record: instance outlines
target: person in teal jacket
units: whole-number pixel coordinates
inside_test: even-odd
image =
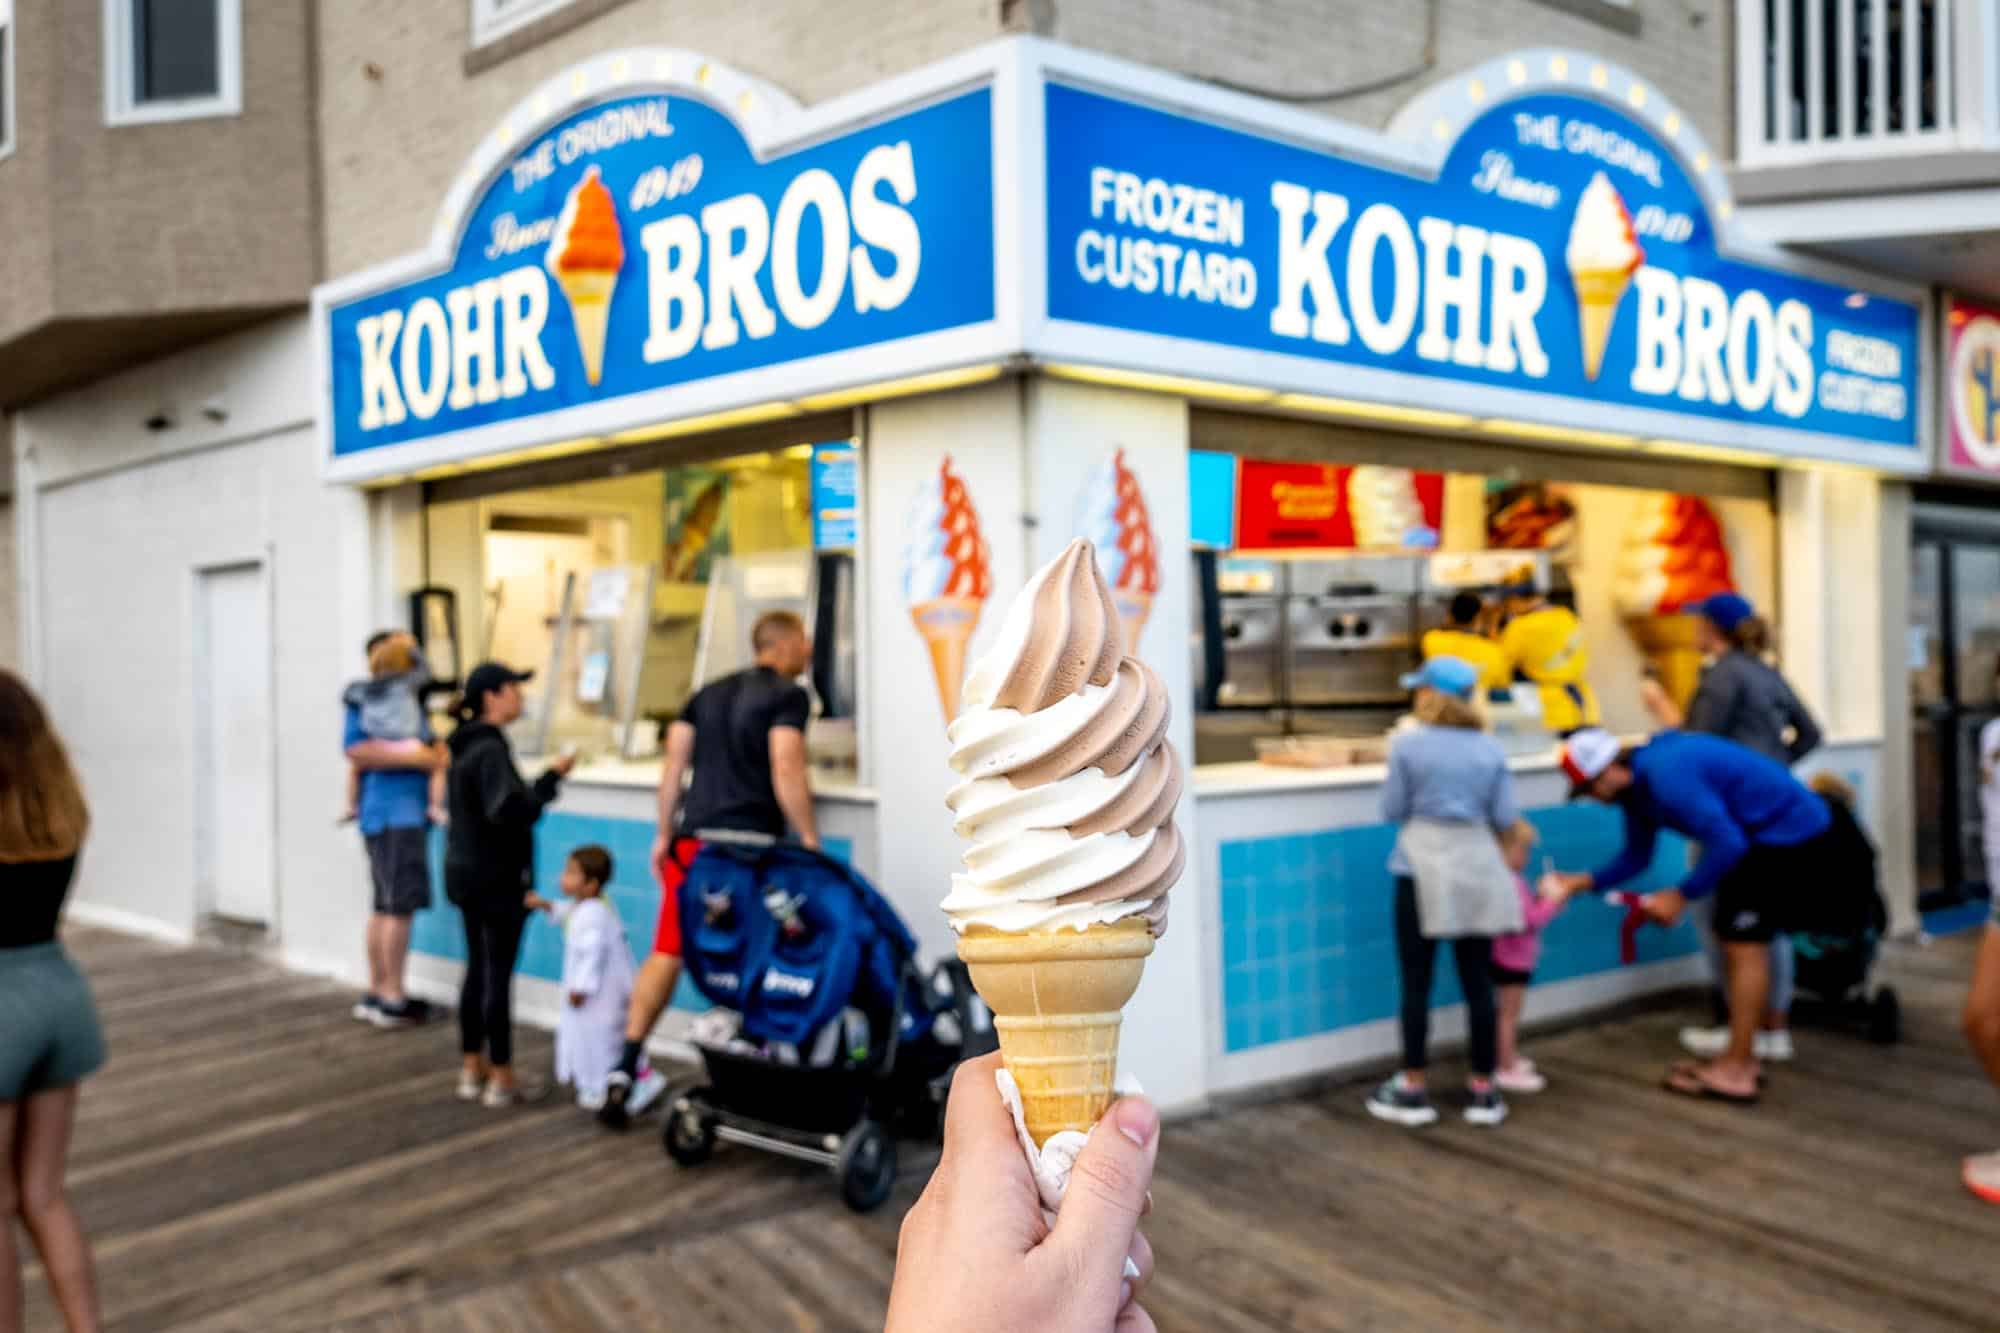
[[[1587,729],[1569,737],[1560,756],[1574,795],[1620,806],[1626,833],[1620,853],[1597,871],[1554,876],[1548,888],[1558,894],[1611,890],[1652,868],[1659,831],[1668,829],[1698,843],[1701,855],[1679,887],[1648,894],[1641,900],[1648,915],[1665,926],[1678,923],[1689,901],[1714,896],[1716,933],[1723,943],[1731,1009],[1730,1044],[1713,1062],[1677,1064],[1666,1081],[1674,1092],[1747,1104],[1756,1101],[1760,1073],[1753,1042],[1770,990],[1769,944],[1776,932],[1812,928],[1836,909],[1838,838],[1825,802],[1776,761],[1721,737],[1666,731],[1641,746],[1625,747],[1601,729]]]

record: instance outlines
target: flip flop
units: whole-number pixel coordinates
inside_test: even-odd
[[[1743,1094],[1719,1087],[1709,1081],[1702,1066],[1688,1062],[1683,1062],[1671,1067],[1661,1086],[1675,1094],[1700,1100],[1715,1100],[1738,1106],[1754,1106],[1760,1098],[1758,1093]]]

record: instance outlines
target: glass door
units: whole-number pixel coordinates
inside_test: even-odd
[[[1996,675],[2000,675],[2000,539],[1971,539],[1954,534],[1933,536],[1920,533],[1913,549],[1908,647],[1914,728],[1914,764],[1917,853],[1920,893],[1940,905],[1989,893],[1984,857],[1978,735],[2000,712]]]

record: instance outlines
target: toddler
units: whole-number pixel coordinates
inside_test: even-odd
[[[612,858],[602,846],[590,845],[577,848],[568,858],[560,882],[564,902],[552,903],[532,893],[525,898],[529,909],[547,911],[565,933],[561,985],[567,1001],[557,1027],[555,1064],[556,1080],[574,1086],[579,1106],[593,1111],[603,1107],[607,1079],[619,1060],[634,971],[630,949],[619,916],[603,896],[612,871]]]
[[[423,695],[432,682],[413,635],[403,632],[391,632],[379,636],[369,645],[369,678],[350,684],[343,693],[343,704],[357,715],[364,738],[406,747],[413,758],[421,758],[432,749],[430,729],[423,707]],[[441,764],[432,771],[428,799],[429,817],[433,823],[443,824],[447,769]],[[347,793],[347,821],[359,816],[361,770],[350,762]]]
[[[1531,890],[1524,873],[1537,840],[1533,825],[1520,819],[1501,835],[1502,852],[1513,874],[1523,910],[1524,927],[1521,933],[1497,937],[1493,942],[1491,974],[1495,985],[1497,1006],[1495,1084],[1508,1093],[1533,1094],[1544,1090],[1548,1084],[1532,1062],[1519,1054],[1518,1030],[1526,993],[1539,952],[1541,930],[1564,906],[1562,896],[1540,897]]]

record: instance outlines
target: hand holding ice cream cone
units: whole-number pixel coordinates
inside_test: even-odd
[[[944,904],[976,987],[993,1011],[1006,1065],[1021,1093],[1028,1132],[1038,1146],[1059,1130],[1088,1130],[1111,1100],[1121,1016],[1166,919],[1167,893],[1182,871],[1185,853],[1173,815],[1183,783],[1180,761],[1166,737],[1169,699],[1157,675],[1125,655],[1115,602],[1088,543],[1078,539],[1033,577],[1009,610],[997,644],[967,677],[962,711],[949,730],[952,768],[964,779],[947,797],[969,850]]]

